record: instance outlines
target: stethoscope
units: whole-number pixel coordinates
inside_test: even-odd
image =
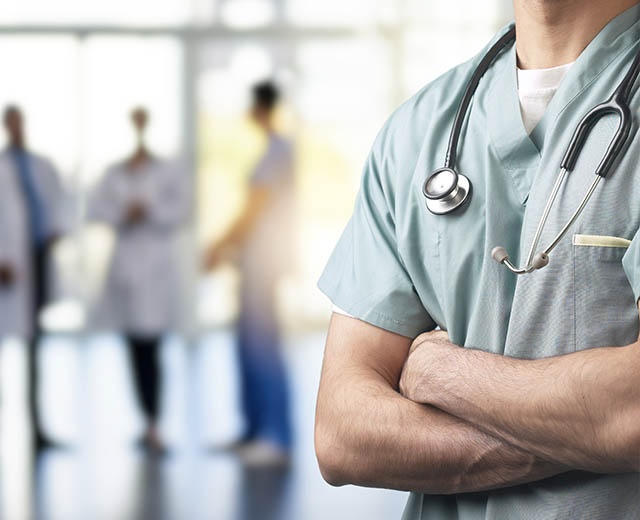
[[[517,267],[513,265],[504,247],[499,246],[494,248],[491,253],[493,259],[518,275],[530,273],[549,264],[549,255],[577,220],[584,210],[601,180],[605,178],[622,151],[630,133],[632,120],[629,104],[631,92],[640,71],[640,51],[638,51],[632,65],[619,85],[608,100],[592,108],[583,118],[575,130],[565,154],[560,164],[560,172],[542,214],[524,267]],[[468,178],[457,172],[456,165],[458,143],[465,117],[480,80],[500,52],[515,39],[515,27],[513,27],[496,42],[482,59],[472,76],[456,114],[449,141],[444,167],[433,172],[424,183],[423,190],[427,207],[432,214],[441,215],[450,213],[466,204],[470,200],[472,185]],[[619,126],[602,160],[595,171],[595,178],[578,207],[565,225],[546,248],[536,253],[539,242],[550,212],[560,188],[567,176],[574,168],[589,135],[599,120],[608,114],[616,114],[619,118]]]

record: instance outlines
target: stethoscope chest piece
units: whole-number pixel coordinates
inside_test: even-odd
[[[428,177],[423,186],[423,193],[426,198],[426,204],[429,211],[434,214],[439,215],[447,214],[464,205],[469,199],[471,191],[471,185],[469,179],[463,175],[457,173],[454,169],[445,167],[437,170]]]

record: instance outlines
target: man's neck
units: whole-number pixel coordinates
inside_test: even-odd
[[[518,66],[523,69],[542,69],[563,65],[575,61],[590,42],[612,19],[637,3],[639,0],[514,0],[514,9],[516,22]]]
[[[8,143],[8,147],[10,150],[23,152],[26,151],[24,141],[22,140],[13,140]]]

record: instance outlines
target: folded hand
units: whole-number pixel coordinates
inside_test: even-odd
[[[429,403],[429,396],[435,385],[437,378],[442,376],[439,367],[441,359],[453,348],[460,348],[449,341],[448,332],[440,330],[421,334],[413,341],[401,375],[399,386],[401,394],[408,399],[421,403]],[[450,373],[445,377],[451,377]]]

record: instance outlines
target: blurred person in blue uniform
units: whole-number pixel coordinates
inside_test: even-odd
[[[205,260],[206,267],[211,270],[237,253],[242,282],[240,296],[241,308],[237,326],[238,347],[245,431],[234,448],[248,464],[286,464],[292,440],[289,412],[289,399],[286,372],[280,349],[281,340],[277,317],[275,292],[279,280],[292,269],[293,261],[294,156],[291,142],[276,131],[273,116],[280,97],[278,88],[272,82],[266,81],[255,85],[252,90],[251,118],[268,140],[266,149],[250,176],[248,200],[245,208],[224,236],[209,247]]]
[[[25,338],[28,344],[27,364],[28,368],[28,409],[33,431],[34,446],[38,450],[56,445],[44,434],[39,413],[39,400],[40,384],[38,358],[38,346],[43,332],[38,317],[48,298],[47,261],[52,245],[63,232],[64,195],[59,176],[51,162],[27,149],[24,128],[24,119],[21,109],[16,106],[8,106],[4,112],[4,124],[8,137],[8,146],[0,155],[0,336],[14,336]]]
[[[135,108],[130,116],[138,139],[137,147],[132,156],[109,167],[92,195],[89,207],[89,220],[106,224],[116,233],[116,243],[107,280],[101,300],[96,308],[95,320],[97,327],[121,331],[126,336],[138,399],[146,419],[146,429],[141,441],[142,446],[154,452],[164,452],[164,445],[157,430],[161,385],[161,370],[159,356],[159,347],[164,334],[175,327],[178,313],[176,302],[178,266],[174,240],[176,233],[187,223],[191,213],[192,199],[190,184],[181,167],[175,162],[157,157],[148,150],[144,137],[150,115],[144,108]]]

